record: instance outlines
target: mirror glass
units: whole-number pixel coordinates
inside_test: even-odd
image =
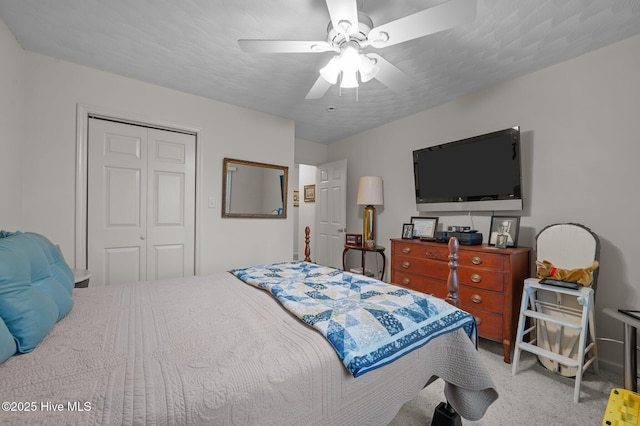
[[[286,218],[287,208],[288,167],[248,161],[225,158],[223,162],[223,184],[222,217],[269,218]]]

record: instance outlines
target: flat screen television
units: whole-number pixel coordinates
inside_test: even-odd
[[[520,140],[520,130],[519,126],[413,151],[414,175],[417,211],[460,211],[521,210],[523,205],[522,200]]]

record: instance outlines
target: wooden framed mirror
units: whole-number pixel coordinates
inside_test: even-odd
[[[288,167],[249,161],[227,158],[223,159],[223,178],[222,217],[245,218],[287,218]]]

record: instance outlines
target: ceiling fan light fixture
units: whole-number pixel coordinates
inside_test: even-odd
[[[340,67],[343,71],[346,70],[356,70],[359,68],[361,59],[360,58],[361,54],[360,53],[358,44],[355,42],[347,42],[344,46],[340,55]]]
[[[327,65],[320,70],[320,74],[328,83],[332,84],[336,84],[341,70],[340,66],[340,62],[337,56],[334,56],[327,64]]]
[[[374,78],[379,72],[379,68],[376,63],[377,61],[368,57],[365,55],[360,55],[360,67],[359,65],[360,78],[363,83],[367,82]]]
[[[356,70],[342,70],[342,78],[340,86],[342,88],[355,88],[359,87],[357,75],[358,71]]]

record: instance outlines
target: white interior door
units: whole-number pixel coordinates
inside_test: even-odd
[[[195,232],[195,136],[92,118],[89,120],[88,143],[87,224],[87,264],[92,273],[91,286],[194,275],[195,258],[194,248]]]
[[[150,129],[148,135],[148,177],[147,266],[147,280],[151,280],[189,276],[194,275],[195,243],[195,141],[194,135],[155,129]]]
[[[314,262],[340,269],[342,268],[342,252],[344,248],[344,243],[346,227],[346,196],[347,160],[345,159],[317,166],[316,178],[316,192],[315,235],[310,236],[315,240],[314,244],[317,253],[311,255]]]

